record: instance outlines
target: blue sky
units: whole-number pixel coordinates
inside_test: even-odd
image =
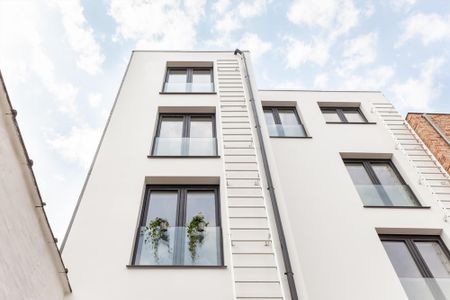
[[[28,0],[0,0],[0,66],[13,104],[19,113],[18,118],[34,167],[51,223],[58,238],[62,238],[64,233],[132,50],[136,49],[221,50],[247,49],[251,51],[259,88],[327,89],[350,90],[380,90],[403,113],[412,111],[450,112],[450,0],[389,0],[384,1],[318,0],[277,1],[273,0],[217,1],[195,0],[182,1],[136,0]]]

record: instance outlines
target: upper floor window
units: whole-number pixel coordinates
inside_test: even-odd
[[[147,186],[145,198],[142,210],[133,258],[133,265],[207,265],[212,266],[223,265],[221,228],[219,204],[218,190],[216,186]]]
[[[213,75],[212,68],[189,68],[169,67],[167,70],[164,86],[164,92],[183,93],[207,93],[214,92]]]
[[[347,169],[365,206],[398,206],[402,207],[421,206],[412,192],[390,160],[358,160],[344,160]]]
[[[305,130],[302,124],[295,108],[289,107],[264,107],[264,113],[266,121],[267,126],[271,137],[306,137],[307,135]]]
[[[152,155],[157,156],[217,156],[217,148],[215,124],[215,119],[213,114],[160,114],[158,126],[153,146]]]
[[[329,123],[368,123],[368,121],[358,107],[320,107],[326,122]]]
[[[450,277],[450,253],[440,238],[436,236],[400,236],[391,235],[387,236],[380,236],[384,247],[409,299],[450,299],[450,291],[449,287]]]

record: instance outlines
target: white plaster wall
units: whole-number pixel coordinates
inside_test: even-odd
[[[63,252],[63,257],[69,269],[69,276],[74,291],[67,299],[75,300],[96,299],[167,299],[232,299],[233,288],[230,268],[151,268],[143,269],[127,268],[132,254],[134,237],[144,190],[146,177],[157,176],[215,177],[220,178],[221,193],[223,195],[224,175],[222,158],[193,158],[187,159],[173,158],[147,158],[151,148],[155,129],[158,106],[197,106],[217,108],[219,100],[217,95],[160,95],[167,61],[214,61],[219,58],[235,58],[231,53],[147,52],[134,52],[113,113],[78,211]],[[223,232],[225,265],[229,265],[229,236],[225,205],[221,204],[221,208]],[[219,138],[219,155],[223,154]],[[218,138],[221,130],[218,125]],[[216,123],[221,122],[217,116]]]
[[[45,232],[49,228],[43,228],[38,211],[42,208],[34,208],[40,203],[34,185],[31,180],[26,160],[16,129],[13,124],[5,93],[0,82],[0,299],[11,300],[61,300],[65,291],[54,255],[53,241],[49,239]]]
[[[263,124],[264,137],[268,144],[269,159],[285,227],[296,279],[302,299],[322,300],[329,299],[407,299],[399,280],[379,239],[376,228],[388,228],[393,234],[398,229],[407,229],[411,232],[421,233],[418,229],[429,229],[436,232],[442,229],[442,238],[448,245],[448,224],[443,221],[443,214],[439,207],[431,199],[431,195],[425,186],[419,184],[419,178],[405,156],[395,148],[394,142],[386,129],[371,111],[371,103],[387,101],[380,92],[321,92],[299,91],[259,91],[259,101],[294,101],[305,126],[312,138],[308,139],[285,139],[269,138]],[[422,204],[432,208],[414,209],[365,208],[362,203],[342,160],[339,152],[374,153],[393,153],[393,161]],[[368,119],[377,124],[326,124],[318,105],[318,101],[325,102],[361,102],[362,110]]]

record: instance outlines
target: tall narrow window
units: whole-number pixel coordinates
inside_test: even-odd
[[[301,123],[295,108],[285,107],[277,107],[279,108],[271,107],[264,107],[264,113],[270,136],[275,137],[306,137],[306,131]]]
[[[133,260],[133,265],[200,265],[211,266],[223,264],[222,251],[220,215],[218,193],[217,187],[211,186],[148,186],[143,207]]]
[[[449,252],[440,238],[433,236],[406,236],[384,235],[380,237],[391,262],[410,300],[411,299],[450,299],[450,261]]]
[[[402,207],[415,206],[421,206],[409,187],[404,181],[390,160],[343,160],[351,177],[365,206],[398,206]]]
[[[367,119],[363,115],[359,107],[339,107],[335,108],[329,107],[321,107],[321,110],[326,122],[329,123],[368,123]]]
[[[215,124],[214,115],[208,114],[185,114],[179,115],[161,114],[159,120],[158,128],[154,143],[152,154],[155,156],[215,156],[217,153],[217,149],[215,133]]]
[[[168,68],[167,71],[164,87],[164,92],[177,93],[209,93],[214,91],[213,76],[212,68]]]

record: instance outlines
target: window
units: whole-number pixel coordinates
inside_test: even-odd
[[[160,116],[152,153],[153,156],[217,156],[217,149],[215,123],[215,119],[213,114],[161,114]]]
[[[340,108],[322,107],[321,110],[325,119],[326,123],[368,123],[367,119],[364,116],[361,111],[358,107],[344,107]]]
[[[285,107],[274,107],[270,108],[266,107],[264,109],[264,113],[270,136],[273,137],[306,137],[306,131],[301,123],[295,108]]]
[[[449,252],[440,238],[433,236],[400,236],[391,235],[387,236],[380,236],[384,247],[393,266],[410,300],[411,299],[450,299],[450,259]]]
[[[216,186],[147,186],[133,258],[133,265],[151,265],[170,266],[174,265],[191,266],[199,265],[210,266],[223,265],[221,228],[218,189]]]
[[[213,75],[212,68],[168,68],[167,70],[164,87],[164,92],[177,93],[209,93],[214,92]]]
[[[343,160],[352,179],[365,206],[395,206],[402,207],[421,206],[409,187],[404,181],[390,160]]]

